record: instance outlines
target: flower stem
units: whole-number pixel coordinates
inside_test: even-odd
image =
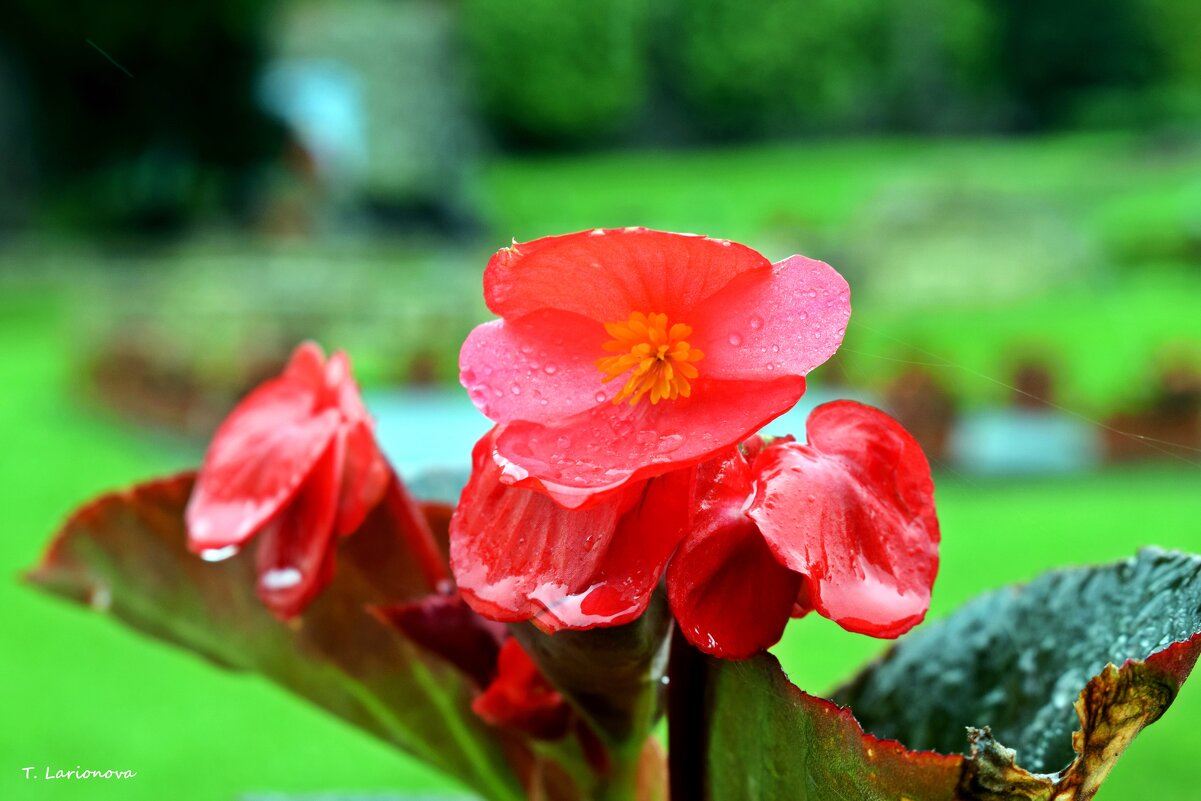
[[[670,801],[700,801],[706,797],[707,751],[708,743],[706,709],[706,657],[688,642],[677,624],[673,629],[668,674],[668,761]]]
[[[449,580],[448,570],[431,528],[417,501],[410,495],[397,474],[393,470],[385,502],[401,533],[413,549],[423,574],[431,590],[440,592]]]

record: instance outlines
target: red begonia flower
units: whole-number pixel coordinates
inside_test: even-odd
[[[693,473],[691,468],[630,484],[587,508],[574,510],[563,508],[541,493],[504,484],[493,454],[497,427],[478,442],[473,453],[473,471],[450,523],[450,560],[460,593],[476,611],[488,618],[505,621],[532,620],[545,631],[618,625],[634,619],[645,610],[669,557],[686,531]]]
[[[691,532],[676,552],[668,569],[668,598],[687,638],[701,650],[726,658],[745,658],[778,641],[790,615],[799,616],[812,609],[850,631],[886,638],[897,637],[924,619],[937,569],[939,533],[929,466],[917,442],[898,423],[879,410],[849,401],[838,401],[817,407],[807,421],[808,444],[786,441],[752,442],[745,455],[735,448],[698,468],[698,502]]]
[[[583,232],[536,240],[502,249],[491,258],[484,275],[485,300],[502,319],[478,326],[465,341],[460,357],[461,380],[479,410],[502,426],[494,445],[506,482],[544,491],[566,508],[597,502],[603,492],[704,460],[745,437],[793,406],[805,389],[804,375],[830,357],[840,344],[850,312],[848,284],[827,264],[796,256],[774,264],[744,245],[698,236],[631,228]]]
[[[190,549],[214,559],[234,550],[253,537],[258,536],[259,596],[278,616],[286,618],[298,614],[331,578],[333,537],[354,532],[385,493],[390,472],[375,442],[372,421],[364,409],[345,354],[338,351],[327,361],[318,345],[306,342],[297,348],[281,376],[267,381],[245,398],[219,427],[205,457],[185,514]]]
[[[515,638],[509,638],[500,649],[495,680],[473,701],[472,710],[491,725],[515,729],[540,739],[558,739],[567,733],[570,721],[570,709],[562,697],[545,678]]]

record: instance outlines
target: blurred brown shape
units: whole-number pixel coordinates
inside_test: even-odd
[[[103,403],[124,418],[140,424],[160,427],[189,436],[208,437],[234,403],[253,387],[279,373],[287,358],[287,351],[248,353],[240,364],[232,366],[224,381],[215,386],[212,379],[201,376],[195,366],[175,358],[154,346],[153,339],[123,336],[102,345],[89,366],[89,378],[93,389]]]
[[[1020,363],[1015,370],[1013,378],[1013,405],[1019,409],[1040,410],[1053,405],[1055,393],[1055,377],[1052,371],[1046,364],[1031,359]]]
[[[1159,371],[1151,400],[1141,409],[1115,414],[1105,421],[1105,456],[1108,461],[1127,461],[1158,458],[1175,455],[1186,456],[1201,448],[1201,372],[1194,363],[1174,362],[1166,365]]]
[[[946,460],[949,434],[957,414],[955,400],[939,379],[922,367],[910,367],[903,372],[890,384],[885,393],[884,404],[890,413],[914,436],[930,459],[939,461]]]

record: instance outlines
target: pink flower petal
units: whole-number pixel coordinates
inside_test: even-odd
[[[672,609],[687,639],[698,649],[722,658],[744,659],[779,641],[803,577],[778,564],[753,522],[742,511],[750,491],[750,469],[735,447],[727,454],[698,467],[698,486],[707,489],[698,503],[690,533],[673,556],[668,569],[668,594]]]
[[[752,270],[769,270],[768,259],[741,244],[700,236],[668,233],[640,228],[594,230],[540,239],[499,250],[489,262],[484,275],[485,299],[491,311],[510,320],[547,308],[573,312],[603,323],[627,320],[631,312],[666,313],[675,321],[688,322],[686,313],[729,283],[738,274]]]
[[[494,620],[513,621],[532,619],[545,630],[578,629],[615,625],[634,619],[645,609],[666,561],[684,533],[691,487],[691,471],[628,487],[585,510],[567,511],[542,494],[500,484],[501,471],[491,456],[495,428],[475,446],[472,476],[451,522],[451,564],[462,595],[477,612]]]
[[[849,630],[879,637],[897,637],[921,621],[928,608],[931,588],[937,571],[939,531],[933,503],[933,484],[925,457],[913,437],[883,412],[847,400],[819,406],[808,419],[808,445],[792,443],[766,448],[754,463],[756,493],[747,514],[755,521],[776,558],[789,569],[805,575],[808,599],[818,612]]]
[[[264,528],[258,540],[256,558],[259,574],[258,592],[261,600],[278,616],[286,619],[298,614],[333,577],[332,535],[338,502],[344,450],[341,442],[336,439],[331,442],[290,504]]]
[[[496,440],[497,454],[503,464],[507,482],[548,492],[563,506],[577,508],[592,502],[591,496],[617,489],[629,482],[666,473],[680,466],[696,463],[741,440],[792,407],[805,391],[803,378],[787,376],[768,382],[746,382],[697,380],[691,397],[663,403],[614,404],[606,402],[573,417],[541,423],[520,420],[503,426]]]
[[[315,414],[313,392],[294,377],[291,366],[286,377],[268,381],[240,403],[217,431],[207,453],[186,511],[190,548],[195,551],[241,544],[289,502],[332,439],[340,418],[333,408]]]
[[[849,288],[845,280],[827,264],[800,256],[793,256],[774,265],[770,273],[744,273],[701,305],[686,322],[694,328],[692,344],[704,352],[706,357],[696,365],[703,375],[719,379],[769,380],[782,375],[804,375],[831,357],[841,343],[850,314]]]
[[[604,402],[615,394],[617,388],[604,384],[596,360],[606,355],[601,346],[609,337],[600,323],[576,314],[546,308],[515,321],[497,320],[476,327],[465,341],[460,354],[460,380],[474,403],[485,415],[496,422],[569,416]]]

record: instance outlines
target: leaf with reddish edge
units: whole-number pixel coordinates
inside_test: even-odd
[[[954,801],[961,757],[907,751],[903,746],[864,734],[850,712],[826,700],[806,694],[790,683],[773,656],[765,654],[739,662],[707,658],[707,693],[710,700],[706,798],[715,801],[740,801],[786,799],[793,801],[879,801],[904,798],[913,801]]]
[[[850,703],[868,730],[919,747],[949,752],[970,751],[963,783],[967,798],[990,798],[984,788],[1001,782],[1029,787],[1014,797],[1039,799],[1070,790],[1064,799],[1088,800],[1132,737],[1167,709],[1201,652],[1201,557],[1146,549],[1133,558],[1105,566],[1063,570],[1042,575],[1027,585],[986,594],[900,643],[836,694],[837,701]],[[970,748],[962,733],[965,727],[980,727]]]
[[[392,516],[392,504],[379,504],[358,532],[339,543],[337,573],[292,626],[275,619],[255,597],[256,573],[253,554],[243,553],[213,564],[188,553],[182,513],[194,480],[188,474],[102,497],[76,512],[53,542],[43,560],[28,576],[35,585],[112,615],[143,632],[194,651],[228,668],[258,671],[297,694],[452,775],[486,798],[516,801],[525,797],[518,774],[528,775],[533,756],[521,742],[484,723],[470,709],[475,692],[466,678],[444,661],[427,655],[367,611],[366,606],[411,601],[432,592],[419,560]]]
[[[1167,709],[1201,653],[1201,557],[1149,550],[1115,565],[1050,572],[1026,586],[993,592],[974,600],[954,614],[906,638],[833,697],[848,708],[806,694],[789,684],[773,658],[765,655],[743,662],[706,661],[709,731],[706,798],[726,800],[786,798],[815,801],[906,798],[915,801],[1090,801],[1128,743]]]

